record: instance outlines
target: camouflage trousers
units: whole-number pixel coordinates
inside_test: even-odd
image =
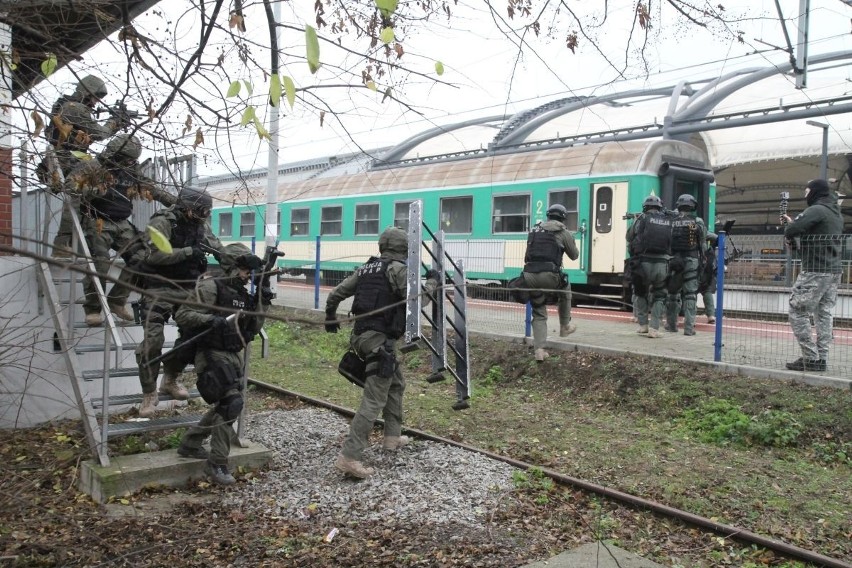
[[[201,448],[204,441],[210,437],[210,462],[220,465],[227,465],[231,447],[239,445],[238,437],[233,425],[236,420],[225,420],[217,409],[214,403],[202,417],[197,424],[188,429],[182,438],[181,445],[186,448],[196,449]],[[238,393],[238,391],[229,391],[228,395]]]
[[[560,274],[556,272],[543,272],[537,273],[523,272],[524,279],[529,288],[544,290],[545,294],[536,294],[531,292],[533,345],[535,349],[544,348],[546,343],[548,331],[547,324],[547,311],[546,296],[548,292],[559,292],[558,309],[560,326],[567,326],[571,320],[571,295],[570,284],[565,288],[560,288],[562,280]]]
[[[836,303],[837,291],[841,278],[841,274],[802,272],[798,276],[792,290],[789,302],[789,321],[793,332],[800,346],[803,358],[813,360],[819,359],[827,362],[829,346],[833,338],[833,310]],[[814,341],[811,323],[812,315],[816,329],[816,341]]]
[[[358,335],[353,335],[350,340],[350,345],[366,362],[366,378],[360,405],[351,423],[349,433],[343,444],[342,453],[347,458],[361,461],[363,450],[369,445],[369,437],[375,421],[381,412],[384,422],[384,436],[400,436],[403,416],[402,405],[405,383],[398,361],[391,377],[383,378],[378,376],[379,361],[377,354],[387,341],[387,336],[377,331],[367,331]]]
[[[112,262],[110,256],[110,250],[115,251],[121,254],[136,244],[137,232],[131,223],[127,220],[115,222],[103,219],[102,227],[98,228],[98,220],[84,216],[82,220],[82,226],[90,253],[94,261],[95,269],[100,277],[100,282],[105,292],[107,285],[107,281],[105,277],[109,272]],[[126,286],[133,282],[133,275],[122,267],[118,280],[112,286],[107,296],[107,304],[121,307],[125,306],[131,290]],[[83,285],[85,296],[83,307],[86,314],[99,313],[101,309],[97,291],[93,279],[88,275],[83,278]]]
[[[139,367],[139,376],[143,394],[155,391],[161,363],[148,364],[149,360],[161,355],[165,340],[164,331],[164,325],[174,313],[179,305],[189,297],[191,291],[172,286],[155,286],[146,288],[142,301],[142,311],[141,315],[144,334],[143,341],[138,344],[135,350],[136,360]],[[183,353],[179,352],[163,362],[164,374],[176,378],[193,359],[195,350],[191,348],[185,349]]]
[[[673,330],[677,328],[677,322],[680,303],[682,294],[684,318],[684,334],[694,334],[694,327],[697,314],[697,293],[699,284],[698,275],[699,259],[694,257],[683,257],[684,263],[683,285],[677,292],[668,294],[666,306],[666,327]]]

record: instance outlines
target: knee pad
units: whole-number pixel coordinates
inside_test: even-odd
[[[226,422],[230,422],[238,418],[244,406],[244,401],[241,393],[237,393],[225,397],[217,403],[215,410]]]

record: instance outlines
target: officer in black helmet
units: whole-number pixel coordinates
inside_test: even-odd
[[[199,305],[181,305],[174,318],[189,337],[206,330],[211,330],[200,338],[195,353],[195,367],[198,378],[198,389],[205,401],[212,405],[196,426],[186,432],[176,453],[182,457],[207,460],[204,470],[213,483],[230,486],[236,481],[228,468],[228,458],[231,446],[239,443],[232,425],[239,416],[244,405],[242,380],[245,366],[245,348],[261,330],[270,299],[262,294],[259,307],[246,288],[252,272],[258,273],[263,267],[262,260],[241,243],[231,243],[224,248],[222,256],[223,277],[204,276],[188,297]],[[211,437],[210,452],[203,448],[202,443],[207,437]],[[231,323],[225,319],[239,310],[239,316]]]
[[[564,224],[568,216],[567,210],[562,204],[552,204],[546,212],[547,220],[536,224],[530,232],[528,236],[524,268],[522,274],[527,287],[535,290],[530,294],[533,313],[532,320],[534,354],[536,361],[544,361],[549,355],[544,348],[547,338],[547,303],[557,303],[560,323],[560,337],[566,337],[577,329],[571,322],[571,301],[570,284],[562,270],[562,256],[566,253],[571,260],[576,260],[579,256],[579,251],[574,238]],[[555,298],[553,292],[547,291],[556,291]]]
[[[175,206],[155,212],[148,224],[168,238],[172,248],[172,253],[161,252],[149,240],[145,258],[138,268],[139,272],[145,275],[144,282],[145,291],[140,307],[145,339],[135,348],[143,399],[139,412],[140,417],[150,417],[155,414],[160,394],[178,400],[188,399],[188,391],[179,381],[179,376],[192,358],[192,349],[177,350],[175,355],[163,361],[163,379],[158,391],[157,386],[160,364],[148,362],[161,354],[164,343],[164,325],[193,290],[199,277],[206,272],[208,252],[221,258],[224,245],[212,234],[208,221],[212,207],[212,197],[203,189],[187,186],[180,190]]]
[[[135,319],[125,306],[130,291],[127,285],[133,281],[132,267],[139,261],[144,249],[139,232],[129,220],[133,210],[133,200],[137,198],[151,199],[153,191],[164,204],[171,204],[174,199],[154,182],[140,175],[137,166],[142,147],[139,139],[128,134],[119,134],[110,140],[106,147],[95,159],[80,163],[69,174],[65,181],[64,191],[81,197],[81,223],[85,238],[104,289],[107,283],[105,278],[111,266],[110,250],[117,252],[125,262],[125,267],[107,295],[107,303],[111,312],[120,319],[128,321]],[[100,300],[93,279],[87,275],[83,281],[85,296],[83,306],[86,324],[90,326],[100,326],[103,322]]]
[[[689,194],[681,194],[676,201],[677,215],[672,221],[672,259],[670,263],[670,274],[667,303],[666,331],[677,332],[677,321],[681,295],[683,299],[684,325],[684,336],[695,336],[695,323],[697,308],[697,294],[699,286],[700,257],[705,254],[705,241],[707,237],[706,223],[696,213],[698,203],[695,197]]]
[[[629,246],[631,275],[635,296],[636,315],[639,323],[638,333],[645,334],[651,339],[661,337],[660,326],[665,311],[667,267],[671,252],[672,230],[672,218],[665,213],[662,201],[656,195],[650,195],[643,201],[643,212],[628,229],[626,236]]]
[[[407,260],[408,240],[405,231],[391,226],[381,234],[378,242],[380,254],[358,268],[329,294],[326,305],[326,332],[335,333],[340,329],[336,313],[338,305],[345,299],[354,295],[352,313],[357,316],[350,340],[350,347],[366,364],[363,394],[360,406],[351,423],[350,430],[335,464],[336,469],[347,475],[358,478],[367,478],[375,471],[363,464],[363,454],[375,421],[381,413],[384,420],[383,450],[395,451],[408,442],[408,438],[400,435],[403,416],[402,403],[405,384],[396,353],[396,341],[404,334],[408,273]],[[426,274],[424,305],[437,287],[436,274],[431,271]]]
[[[103,80],[93,75],[88,75],[79,81],[72,95],[63,95],[54,103],[45,126],[44,133],[52,149],[54,160],[47,158],[40,163],[36,170],[36,174],[42,182],[56,190],[60,190],[64,179],[80,162],[74,152],[87,152],[93,142],[103,140],[116,133],[123,126],[117,119],[111,118],[101,125],[95,118],[93,112],[94,106],[107,95],[107,89]],[[72,222],[70,213],[63,208],[58,231],[54,241],[53,256],[57,258],[71,258],[71,247]],[[71,195],[73,209],[79,212],[79,200],[77,196]]]

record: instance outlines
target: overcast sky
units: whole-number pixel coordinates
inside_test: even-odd
[[[773,0],[757,0],[729,2],[718,0],[707,5],[724,4],[727,16],[743,16],[751,19],[736,25],[747,41],[742,45],[719,32],[680,27],[672,23],[673,12],[666,3],[655,2],[661,11],[653,14],[654,35],[645,52],[651,67],[642,69],[630,55],[622,78],[584,38],[575,54],[566,51],[561,36],[550,41],[530,39],[530,48],[519,58],[517,47],[499,32],[481,2],[456,5],[450,31],[438,23],[405,40],[405,63],[435,78],[434,61],[442,61],[446,71],[441,80],[454,84],[450,87],[414,77],[397,92],[423,113],[421,117],[392,102],[381,104],[382,91],[355,96],[331,95],[336,108],[346,111],[345,128],[329,118],[321,129],[317,117],[298,105],[294,112],[285,107],[280,124],[281,163],[358,150],[350,136],[366,149],[393,144],[430,127],[493,114],[512,113],[575,94],[602,94],[643,86],[652,87],[672,84],[681,79],[714,77],[739,67],[763,67],[787,60],[787,55],[771,47],[786,45]],[[850,23],[852,9],[840,0],[811,0],[810,54],[852,50]],[[259,142],[251,130],[243,129],[247,134],[236,136],[223,162],[211,150],[216,143],[224,144],[224,138],[206,132],[199,174],[215,174],[238,167],[242,171],[267,165],[265,142]],[[607,58],[619,67],[625,63],[625,40],[635,1],[610,0],[607,24],[596,38]],[[144,16],[137,21],[137,26],[152,35],[168,20],[183,31],[187,47],[197,35],[193,18],[185,16],[187,1],[171,0],[159,4],[158,15]],[[104,43],[87,54],[78,68],[86,73],[101,69],[120,78],[120,71],[109,70],[109,62],[119,60],[115,50]],[[311,0],[294,0],[282,6],[284,22],[312,21]],[[40,87],[40,96],[46,100],[73,89],[69,73],[61,71]],[[304,63],[285,61],[285,70],[299,86],[332,79],[331,74],[310,76]],[[246,7],[248,33],[254,38],[265,38],[262,17],[256,8]],[[230,76],[254,81],[256,94],[266,90],[262,76],[243,77],[240,69],[232,69]],[[296,45],[304,42],[302,35],[286,30],[283,45]],[[780,0],[788,18],[798,10],[799,0]],[[852,67],[836,71],[838,81],[852,81]],[[177,129],[186,114],[177,109],[171,119]],[[597,10],[605,3],[582,1],[585,10]],[[334,57],[331,49],[321,46],[321,59]],[[260,107],[258,114],[268,124],[267,107]],[[795,44],[798,31],[794,25],[788,30]],[[218,48],[215,44],[208,49],[211,59]],[[309,10],[305,13],[293,13],[294,8]],[[253,54],[265,62],[265,54]],[[505,10],[503,1],[494,4]]]

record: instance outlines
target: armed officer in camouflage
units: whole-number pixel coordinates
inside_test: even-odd
[[[375,471],[363,464],[363,453],[375,421],[381,412],[384,422],[383,450],[395,451],[408,442],[408,438],[401,435],[403,415],[402,404],[405,384],[396,353],[396,342],[404,334],[407,288],[407,259],[408,245],[406,233],[401,228],[390,227],[379,236],[379,257],[372,257],[336,287],[327,297],[325,331],[336,334],[340,327],[336,313],[338,305],[348,297],[355,296],[352,306],[352,313],[357,316],[350,339],[350,346],[360,358],[366,362],[365,381],[362,399],[335,465],[340,472],[358,478],[367,478]],[[429,271],[425,285],[424,306],[438,286],[435,273]]]
[[[826,180],[817,179],[807,182],[804,193],[808,207],[794,219],[784,214],[781,223],[786,225],[784,234],[789,244],[800,238],[801,270],[793,287],[789,302],[789,322],[803,354],[800,358],[786,365],[787,369],[799,371],[825,371],[827,367],[829,346],[833,338],[833,310],[836,303],[837,289],[841,279],[841,247],[844,224],[837,197],[830,189]],[[810,317],[815,321],[816,340],[814,342]]]
[[[53,188],[61,189],[64,180],[81,161],[72,152],[87,152],[92,142],[103,140],[113,135],[124,126],[119,117],[112,117],[103,124],[94,119],[93,109],[107,94],[107,89],[103,80],[93,75],[88,75],[79,81],[73,94],[61,96],[54,104],[51,110],[51,115],[45,127],[45,135],[55,158],[55,163],[48,157],[40,163],[36,171],[40,181]],[[67,258],[71,257],[72,220],[69,212],[63,207],[58,231],[54,241],[53,256],[59,258]],[[79,196],[70,193],[71,205],[79,213]]]
[[[145,339],[135,348],[143,397],[138,416],[147,417],[154,415],[159,399],[156,383],[161,364],[148,362],[160,355],[164,344],[164,325],[185,299],[191,295],[198,279],[207,269],[207,252],[221,259],[223,245],[212,233],[208,221],[212,207],[212,198],[205,190],[187,186],[180,190],[175,206],[155,212],[148,224],[162,233],[170,241],[172,253],[162,252],[148,242],[146,259],[137,269],[145,275],[144,282],[145,291],[141,304],[141,313]],[[178,400],[188,399],[188,390],[179,382],[178,377],[193,357],[192,349],[175,350],[175,355],[163,360],[163,377],[159,392]]]
[[[579,256],[579,250],[573,237],[564,224],[568,215],[566,208],[560,204],[553,204],[546,212],[547,221],[537,223],[528,236],[524,267],[522,275],[527,287],[535,290],[529,293],[533,311],[532,320],[534,354],[536,361],[544,361],[549,355],[544,348],[547,340],[547,303],[557,303],[560,323],[560,337],[566,337],[577,329],[571,322],[571,297],[570,284],[562,270],[562,256],[566,253],[571,260],[576,260]],[[555,302],[550,302],[554,293],[548,290],[555,291],[558,298]]]
[[[635,293],[635,311],[639,326],[638,333],[645,334],[652,339],[661,337],[660,324],[664,316],[667,293],[666,282],[672,239],[672,218],[664,212],[663,204],[659,197],[650,194],[643,202],[643,212],[627,230],[626,238],[628,242],[632,283]]]
[[[684,326],[684,336],[695,336],[695,323],[697,311],[697,294],[699,283],[699,272],[700,258],[704,253],[705,242],[707,231],[704,221],[696,215],[697,201],[691,194],[681,194],[676,201],[677,215],[672,221],[672,258],[670,262],[670,284],[668,290],[666,331],[677,332],[677,323],[681,294],[683,298]],[[677,278],[678,285],[671,286],[672,278]]]
[[[116,251],[126,263],[119,277],[107,295],[107,303],[111,312],[122,320],[129,321],[135,319],[125,306],[130,290],[127,285],[133,281],[132,267],[139,262],[144,254],[144,247],[139,232],[129,220],[133,210],[133,199],[140,198],[150,200],[154,197],[166,205],[174,203],[175,197],[169,194],[153,181],[139,174],[137,160],[141,153],[141,144],[135,136],[120,134],[113,138],[95,160],[80,163],[68,176],[65,182],[65,191],[81,197],[82,228],[102,286],[106,289],[106,276],[111,265],[110,250]],[[86,325],[97,326],[103,323],[97,290],[91,277],[87,275],[83,281],[85,296],[84,307]]]
[[[245,348],[261,330],[271,298],[264,294],[250,295],[246,287],[253,272],[262,270],[263,262],[241,243],[233,243],[226,246],[222,256],[222,265],[226,272],[224,277],[202,277],[189,298],[198,305],[181,305],[174,318],[190,337],[206,330],[211,330],[198,340],[195,358],[195,369],[198,376],[198,389],[205,401],[212,405],[196,426],[186,432],[177,451],[181,457],[207,460],[204,471],[215,484],[234,485],[235,479],[228,469],[228,459],[231,445],[240,445],[232,425],[239,416],[244,405],[243,380],[245,369]],[[201,446],[208,435],[211,439],[209,453]],[[225,319],[234,312],[240,312],[234,324]]]

